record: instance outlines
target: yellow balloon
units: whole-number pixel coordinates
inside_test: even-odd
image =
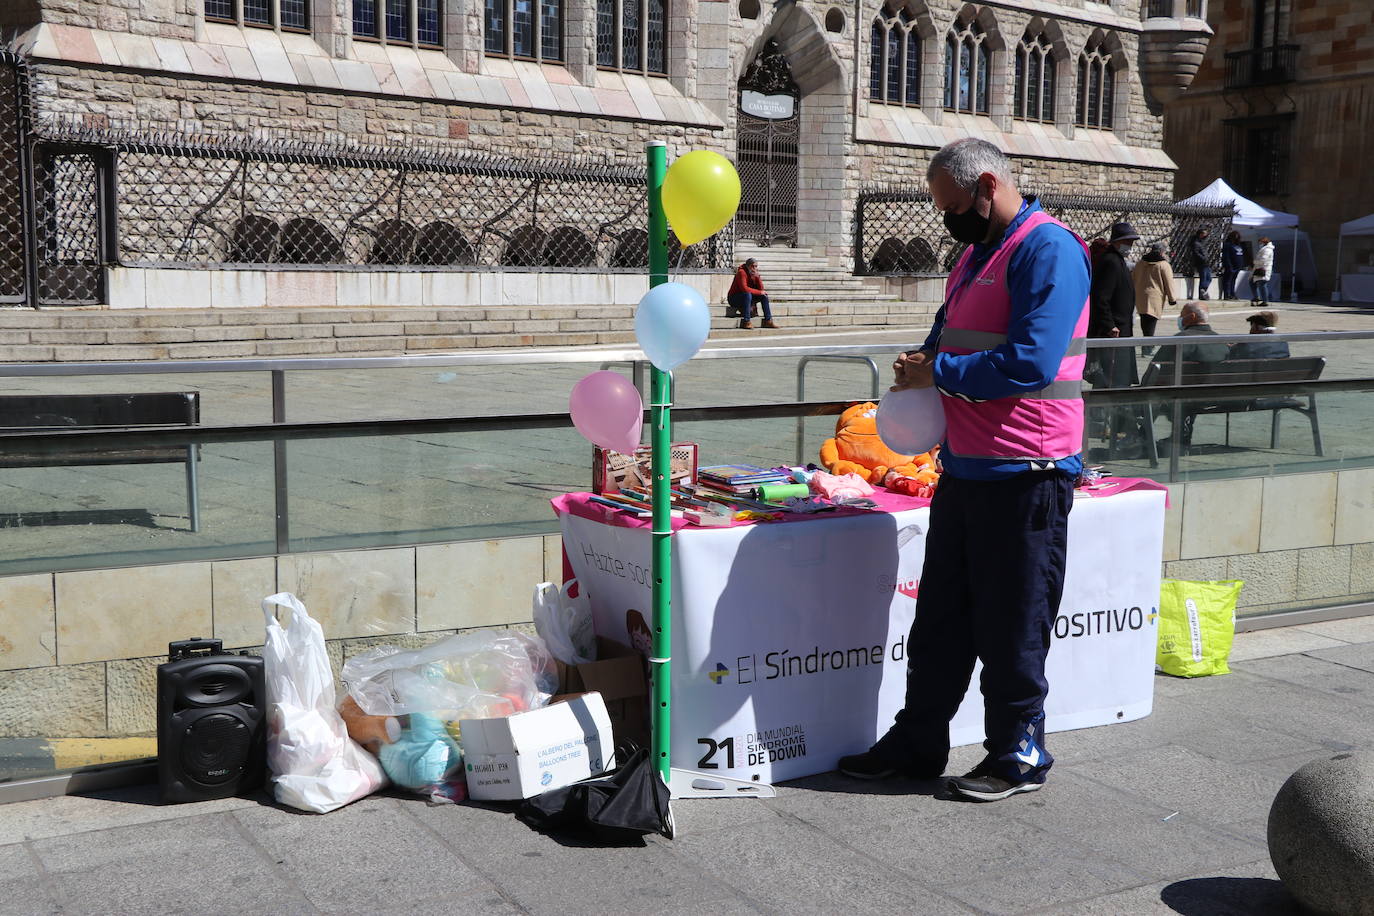
[[[718,232],[730,222],[738,207],[741,195],[740,178],[729,160],[717,153],[698,149],[679,157],[667,171],[662,188],[662,204],[670,225],[684,246],[692,245]]]

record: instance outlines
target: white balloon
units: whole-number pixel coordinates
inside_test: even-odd
[[[927,452],[943,440],[946,428],[946,420],[940,394],[934,387],[890,391],[882,398],[875,418],[879,437],[885,445],[899,454],[915,456]]]

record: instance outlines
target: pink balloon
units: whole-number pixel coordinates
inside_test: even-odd
[[[569,404],[570,414],[575,426],[582,435],[594,444],[631,455],[640,442],[644,407],[640,394],[631,382],[617,372],[602,370],[590,374],[579,380],[572,389]]]

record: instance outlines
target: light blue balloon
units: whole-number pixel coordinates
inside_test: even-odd
[[[638,344],[654,366],[664,371],[670,371],[696,354],[707,338],[710,330],[710,314],[703,297],[693,288],[682,283],[670,282],[653,288],[641,298],[635,316],[635,331]]]

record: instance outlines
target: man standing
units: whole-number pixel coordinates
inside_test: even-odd
[[[988,142],[968,137],[945,146],[933,158],[927,175],[934,202],[953,238],[970,244],[948,279],[946,299],[922,348],[899,356],[894,364],[896,388],[937,386],[945,406],[948,430],[942,453],[944,473],[933,501],[916,617],[910,634],[906,702],[889,731],[867,752],[841,758],[838,769],[853,777],[875,779],[901,774],[934,779],[944,772],[950,745],[949,724],[968,687],[975,660],[982,659],[987,756],[970,773],[949,780],[950,790],[974,800],[995,800],[1040,788],[1053,761],[1044,743],[1045,662],[1064,578],[1068,518],[1075,480],[1082,468],[1083,406],[1081,392],[1090,275],[1084,242],[1016,190],[1005,154]]]
[[[1204,228],[1197,231],[1191,240],[1189,255],[1193,272],[1197,275],[1198,282],[1197,299],[1202,300],[1209,300],[1209,289],[1212,278],[1210,254],[1207,247],[1208,230]]]

